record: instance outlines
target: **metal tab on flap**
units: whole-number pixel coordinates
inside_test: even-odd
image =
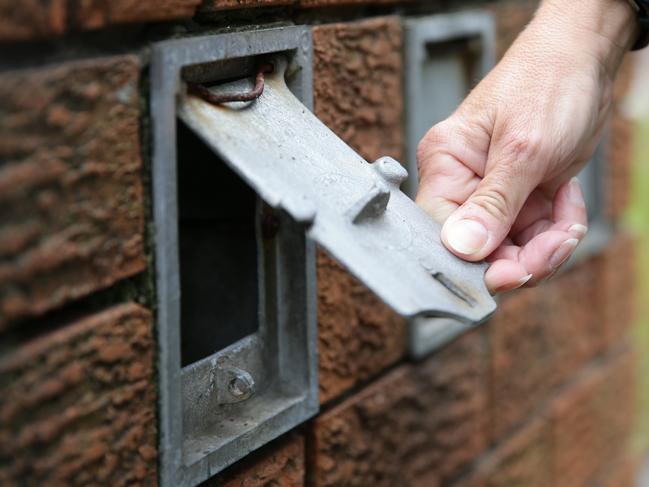
[[[284,81],[285,59],[278,57],[273,61],[274,71],[266,76],[262,95],[254,101],[214,105],[189,94],[180,100],[179,114],[186,124],[194,131],[271,206],[280,207],[300,222],[308,221],[307,234],[334,257],[397,312],[405,316],[437,316],[452,317],[469,324],[484,321],[495,309],[495,303],[484,285],[485,264],[465,262],[448,252],[440,242],[440,226],[398,188],[408,175],[403,167],[391,158],[382,158],[372,164],[368,163],[332,132],[291,93]]]

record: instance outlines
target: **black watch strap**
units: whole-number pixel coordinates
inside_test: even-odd
[[[637,12],[637,17],[639,29],[638,37],[630,50],[638,50],[646,47],[649,43],[649,0],[631,0],[631,2],[634,6]]]

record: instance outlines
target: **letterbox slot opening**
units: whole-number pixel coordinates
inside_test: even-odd
[[[208,356],[259,330],[260,312],[260,255],[258,241],[258,199],[254,191],[247,185],[179,119],[177,143],[179,261],[181,294],[181,362],[183,367]]]
[[[423,137],[428,128],[451,114],[477,81],[479,78],[477,69],[478,65],[480,50],[479,38],[471,37],[463,37],[444,42],[435,42],[426,44],[425,49],[426,55],[422,61],[421,68],[421,85],[427,96],[420,100],[427,106],[419,112],[427,118],[418,124],[419,130],[416,137]]]
[[[481,38],[477,36],[464,36],[441,42],[430,42],[425,45],[426,56],[423,62],[425,71],[430,71],[437,70],[439,75],[450,69],[459,74],[458,78],[461,90],[467,91],[475,86],[479,80],[480,57],[482,50]],[[450,88],[446,85],[446,89]]]

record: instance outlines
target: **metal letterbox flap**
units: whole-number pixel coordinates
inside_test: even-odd
[[[213,105],[197,97],[185,95],[179,101],[179,116],[194,131],[271,206],[282,209],[298,221],[304,222],[307,234],[326,250],[397,312],[404,316],[449,316],[467,323],[477,323],[487,318],[495,309],[495,303],[484,285],[485,264],[466,263],[449,252],[440,244],[440,226],[400,190],[399,186],[408,174],[398,162],[386,157],[371,164],[367,162],[332,132],[289,91],[284,81],[285,59],[276,58],[274,73],[267,76],[263,93],[256,101]]]

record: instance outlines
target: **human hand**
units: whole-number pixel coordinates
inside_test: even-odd
[[[574,177],[594,152],[611,103],[613,82],[624,54],[633,41],[635,23],[632,9],[626,2],[618,0],[545,0],[531,23],[511,47],[502,60],[474,90],[449,118],[433,127],[423,138],[418,148],[420,183],[416,201],[439,222],[443,222],[442,241],[448,249],[460,257],[472,261],[487,259],[491,264],[485,275],[486,286],[493,293],[536,284],[554,273],[570,256],[587,231],[587,214],[579,182]]]

